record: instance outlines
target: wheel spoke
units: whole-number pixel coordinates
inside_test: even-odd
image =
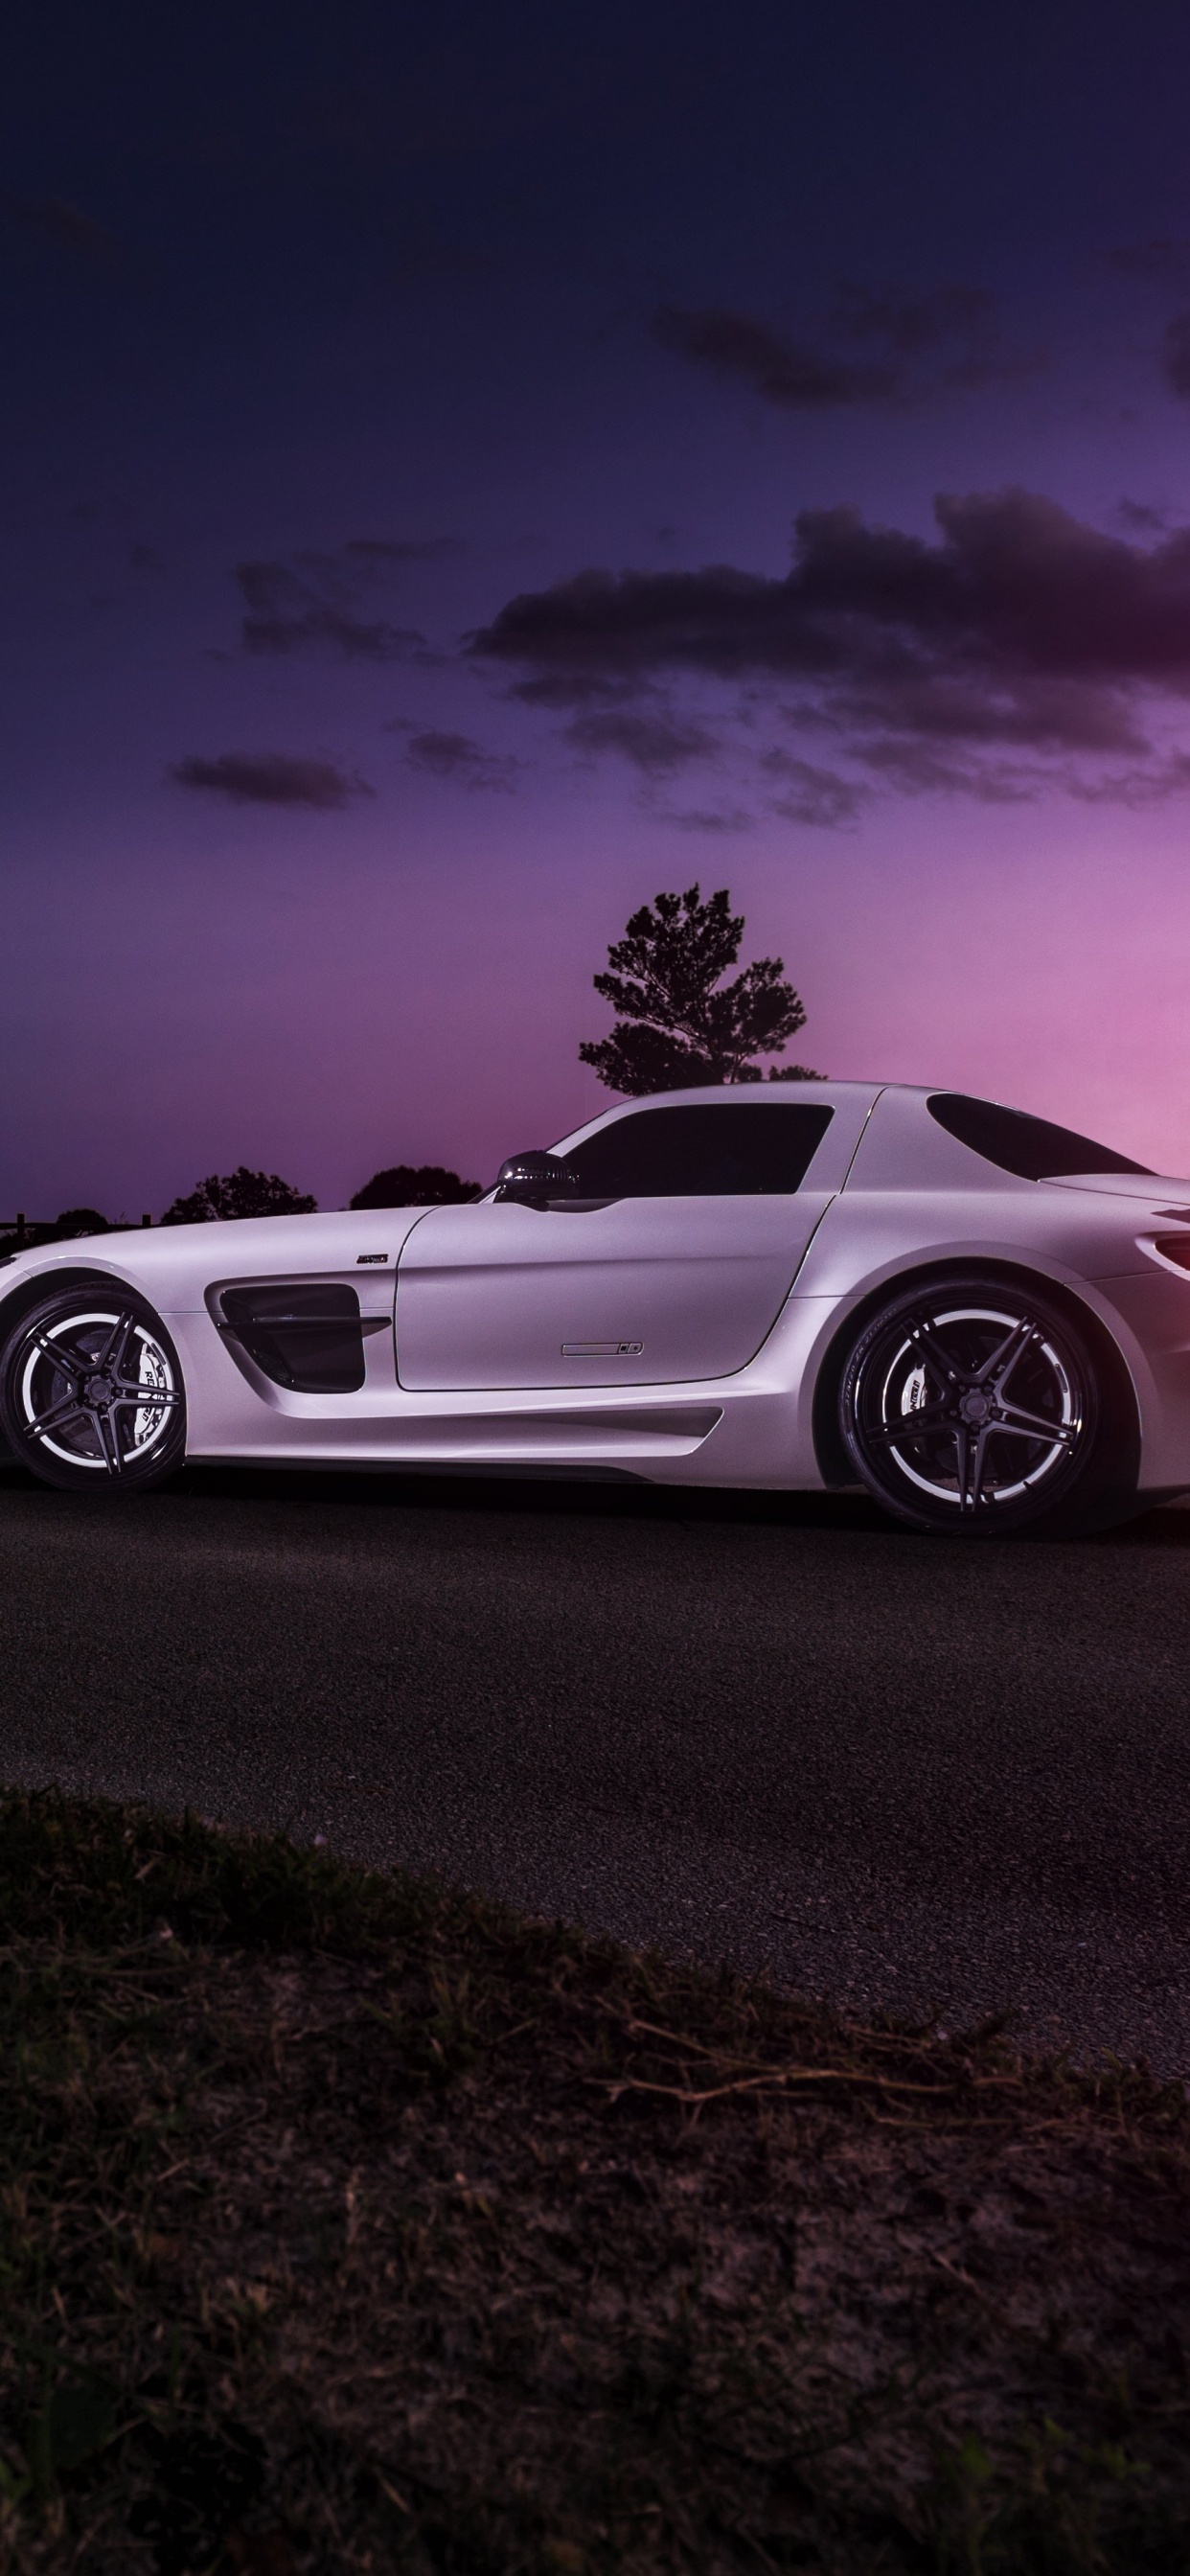
[[[30,1435],[36,1437],[46,1437],[52,1430],[62,1427],[69,1421],[77,1417],[86,1418],[88,1410],[77,1395],[73,1393],[44,1413],[28,1420],[25,1427]]]
[[[109,1473],[118,1476],[123,1473],[123,1462],[120,1452],[117,1428],[112,1414],[107,1411],[101,1413],[96,1409],[88,1408],[99,1442],[102,1456]]]
[[[915,1408],[891,1422],[880,1425],[866,1435],[872,1442],[894,1446],[902,1441],[940,1432],[953,1427],[949,1398],[944,1398],[931,1405]]]
[[[993,1426],[989,1423],[979,1427],[975,1443],[975,1450],[970,1479],[970,1507],[972,1511],[978,1510],[982,1493],[984,1468],[988,1443]]]
[[[174,1407],[181,1402],[180,1390],[155,1386],[150,1383],[121,1380],[111,1400],[114,1406],[140,1408],[152,1410]]]
[[[124,1310],[116,1318],[106,1343],[96,1358],[95,1367],[106,1372],[119,1372],[122,1368],[129,1341],[135,1326],[135,1317],[132,1310]]]
[[[993,1425],[980,1425],[973,1435],[973,1427],[961,1421],[954,1426],[957,1456],[957,1473],[960,1509],[963,1514],[973,1514],[978,1510],[982,1493],[984,1468],[988,1441]]]
[[[969,1484],[971,1457],[971,1435],[969,1426],[960,1420],[953,1425],[956,1448],[956,1473],[960,1511],[965,1514],[971,1507],[969,1496]]]
[[[918,1323],[911,1327],[911,1338],[947,1392],[957,1385],[965,1385],[971,1382],[969,1373],[958,1368],[935,1338],[932,1325]]]
[[[86,1372],[93,1368],[94,1362],[88,1354],[73,1349],[60,1338],[52,1339],[43,1333],[35,1332],[28,1336],[28,1346],[46,1358],[64,1375]]]
[[[991,1427],[1000,1432],[1072,1447],[1078,1436],[1079,1424],[1056,1422],[1014,1404]]]
[[[1020,1319],[1011,1329],[1001,1344],[980,1370],[975,1382],[981,1386],[990,1386],[993,1392],[1000,1393],[1012,1370],[1032,1339],[1035,1328],[1031,1318],[1025,1317]]]

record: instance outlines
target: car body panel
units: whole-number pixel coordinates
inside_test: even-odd
[[[929,1091],[874,1083],[816,1084],[796,1093],[834,1112],[798,1192],[618,1199],[599,1205],[538,1209],[487,1198],[452,1207],[336,1212],[115,1233],[20,1254],[0,1269],[0,1335],[40,1290],[98,1277],[134,1289],[164,1320],[183,1365],[189,1456],[212,1460],[630,1474],[662,1482],[814,1489],[828,1481],[814,1422],[820,1376],[882,1292],[946,1265],[1026,1273],[1082,1306],[1111,1339],[1134,1390],[1141,1435],[1139,1493],[1190,1489],[1190,1278],[1157,1249],[1160,1236],[1190,1229],[1190,1180],[1129,1172],[1021,1180],[958,1142],[928,1114]],[[221,1300],[229,1289],[330,1286],[358,1296],[364,1349],[359,1386],[332,1395],[270,1378],[229,1326]],[[789,1094],[779,1085],[703,1090],[614,1106],[558,1142],[559,1156],[649,1106],[762,1101],[777,1117]],[[615,1343],[616,1349],[566,1354],[562,1343]]]
[[[587,1208],[481,1204],[434,1208],[414,1231],[400,1265],[397,1304],[397,1368],[402,1386],[412,1390],[561,1388],[665,1384],[733,1375],[751,1360],[771,1330],[831,1196],[818,1190],[789,1196],[630,1198]]]

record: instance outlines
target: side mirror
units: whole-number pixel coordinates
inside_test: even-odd
[[[561,1159],[545,1151],[529,1151],[511,1157],[501,1166],[495,1194],[497,1201],[510,1202],[543,1209],[553,1200],[573,1197],[577,1192],[577,1177]]]

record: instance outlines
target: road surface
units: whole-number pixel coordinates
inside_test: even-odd
[[[639,1488],[189,1471],[164,1493],[114,1507],[37,1488],[14,1468],[0,1471],[0,1778],[136,1796],[236,1824],[285,1827],[369,1863],[432,1866],[456,1881],[641,1942],[761,1969],[811,1993],[940,2016],[946,2028],[1007,2005],[1026,2040],[1146,2054],[1161,2070],[1190,2077],[1190,1511],[1167,1509],[1093,1542],[967,1546],[901,1534],[858,1500],[692,1495]]]

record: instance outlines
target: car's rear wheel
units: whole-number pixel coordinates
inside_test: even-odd
[[[868,1322],[849,1355],[840,1384],[839,1419],[843,1442],[863,1483],[882,1506],[919,1529],[966,1537],[1087,1528],[1128,1512],[1128,1498],[1116,1491],[1120,1447],[1113,1391],[1089,1342],[1056,1303],[1028,1287],[977,1274],[919,1285],[887,1302]]]
[[[41,1480],[55,1486],[114,1495],[143,1491],[161,1481],[181,1463],[185,1452],[185,1402],[181,1368],[164,1326],[143,1301],[117,1290],[78,1288],[53,1295],[22,1316],[0,1354],[0,1421],[16,1457]]]

